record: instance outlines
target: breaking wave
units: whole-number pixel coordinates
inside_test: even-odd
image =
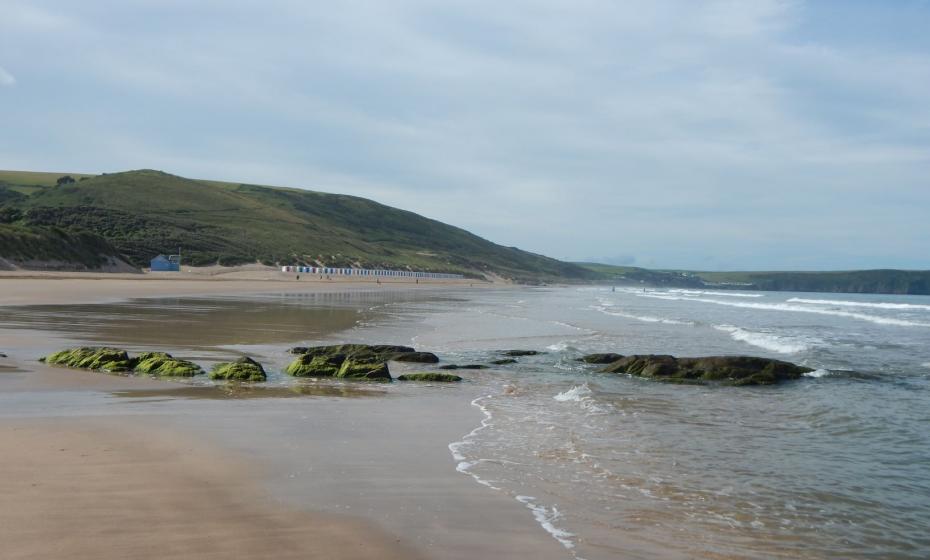
[[[765,296],[762,294],[755,294],[731,292],[710,291],[681,289],[669,289],[668,293],[677,293],[691,295],[712,295],[729,297],[752,298],[758,298]]]
[[[626,318],[644,322],[674,325],[693,326],[693,322],[653,316],[647,315],[637,315],[611,309],[613,304],[601,302],[603,304],[592,306],[592,308],[602,313],[613,316]]]
[[[930,327],[930,323],[910,320],[872,315],[856,312],[833,309],[828,309],[783,303],[764,303],[729,301],[705,298],[644,293],[638,296],[660,299],[698,302],[742,308],[765,310],[809,313],[844,317],[871,322],[877,324],[914,327]]]
[[[595,400],[593,392],[586,382],[581,385],[578,385],[571,388],[554,396],[553,399],[560,402],[576,402],[580,404],[582,408],[591,413],[598,414],[603,414],[608,411],[599,405]]]
[[[796,298],[791,298],[786,301],[790,303],[798,303],[820,305],[832,305],[842,307],[861,307],[882,309],[903,310],[913,310],[930,311],[930,305],[901,303],[879,302],[862,302],[842,300],[816,299]]]
[[[727,325],[715,325],[714,328],[724,332],[728,332],[733,339],[739,341],[767,350],[778,353],[787,354],[793,354],[803,352],[810,349],[810,344],[793,338],[766,333],[747,330],[739,327]]]

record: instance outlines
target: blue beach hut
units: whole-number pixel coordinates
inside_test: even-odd
[[[159,255],[150,260],[150,268],[152,272],[172,271],[176,272],[180,270],[179,262],[163,255]]]

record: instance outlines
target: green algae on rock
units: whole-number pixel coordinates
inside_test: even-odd
[[[463,380],[463,378],[457,375],[438,372],[424,372],[420,373],[411,373],[400,375],[396,379],[400,381],[415,381],[438,382],[459,382]]]
[[[388,367],[386,363],[376,361],[372,362],[353,358],[349,358],[344,361],[335,377],[340,378],[365,379],[383,381],[391,381],[391,376]]]
[[[109,372],[130,372],[136,364],[137,360],[130,358],[125,350],[105,347],[80,347],[55,352],[39,360],[48,364],[59,365],[75,368],[95,370]]]
[[[242,357],[234,362],[216,364],[212,369],[210,373],[210,378],[213,379],[257,382],[266,380],[267,376],[261,364],[248,357]]]
[[[599,371],[609,373],[623,373],[667,382],[684,384],[714,382],[736,386],[761,385],[769,385],[788,380],[798,379],[813,369],[778,360],[765,358],[745,356],[718,356],[691,358],[678,358],[667,355],[631,355],[617,360]]]
[[[383,361],[387,361],[397,355],[417,352],[414,348],[406,346],[392,345],[343,344],[337,345],[329,345],[309,347],[294,347],[289,352],[300,355],[323,356],[329,356],[342,355],[348,357],[352,357],[360,355],[368,356]]]
[[[134,369],[135,373],[166,377],[190,377],[202,374],[204,373],[203,369],[198,365],[186,360],[177,359],[167,353],[161,352],[147,352],[140,355],[137,359],[137,363]]]
[[[609,364],[623,358],[623,355],[615,353],[597,353],[585,355],[577,360],[590,364]]]
[[[335,355],[331,356],[307,354],[301,354],[286,367],[285,373],[295,377],[331,377],[336,375],[345,359],[345,355]]]
[[[531,356],[542,354],[544,354],[544,352],[533,350],[509,350],[500,352],[504,355],[512,357]]]
[[[288,351],[298,356],[286,367],[285,372],[296,377],[332,377],[389,381],[391,377],[386,362],[393,360],[416,363],[436,363],[440,360],[436,355],[428,352],[417,352],[413,347],[392,345],[341,344],[310,347],[295,347]]]
[[[506,365],[511,364],[518,363],[516,359],[510,358],[506,358],[504,359],[494,360],[490,362],[491,364],[496,365]]]
[[[406,352],[393,355],[390,359],[398,362],[421,363],[439,363],[439,357],[430,352],[416,352]]]
[[[489,369],[489,366],[478,364],[466,364],[464,365],[450,364],[448,365],[444,365],[439,367],[439,369],[448,370],[460,370],[458,369],[476,370]]]

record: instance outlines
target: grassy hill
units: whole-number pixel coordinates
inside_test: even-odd
[[[520,281],[596,279],[600,275],[583,267],[493,243],[455,227],[362,198],[295,189],[192,180],[150,169],[95,176],[71,175],[76,182],[56,185],[59,174],[0,172],[0,222],[16,226],[21,232],[34,228],[56,228],[66,233],[98,236],[136,266],[147,266],[150,257],[182,248],[187,265],[234,265],[259,261],[269,265],[315,263],[337,266],[404,268],[472,275],[495,274]],[[12,250],[0,240],[0,258]]]
[[[0,258],[14,262],[54,269],[59,268],[69,269],[82,268],[94,270],[110,267],[119,262],[120,258],[119,252],[102,237],[86,232],[70,232],[56,227],[26,226],[0,223]]]
[[[872,293],[930,295],[930,271],[915,271],[886,269],[880,270],[845,271],[766,272],[762,271],[719,272],[666,270],[650,270],[641,268],[606,265],[595,263],[576,263],[614,282],[656,286],[689,288],[738,289],[770,291],[828,292],[841,293]]]

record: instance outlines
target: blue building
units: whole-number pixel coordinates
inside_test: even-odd
[[[180,271],[180,260],[179,255],[170,255],[166,257],[165,255],[159,255],[150,260],[150,268],[152,272],[171,271],[177,272]]]

